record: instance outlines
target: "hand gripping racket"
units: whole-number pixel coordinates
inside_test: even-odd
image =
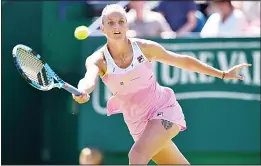
[[[43,91],[48,91],[52,89],[53,88],[62,88],[73,94],[77,96],[81,95],[81,92],[78,91],[78,89],[67,83],[60,78],[50,67],[41,57],[40,55],[35,52],[30,48],[27,46],[20,44],[19,44],[14,47],[12,52],[15,65],[22,76],[27,82],[28,83],[35,88],[36,88]],[[56,83],[54,82],[54,78],[58,82]]]

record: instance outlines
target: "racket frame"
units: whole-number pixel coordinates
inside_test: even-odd
[[[13,49],[12,53],[14,62],[16,67],[20,74],[26,81],[28,83],[35,88],[43,91],[47,91],[52,89],[53,88],[57,88],[61,89],[62,88],[73,94],[74,94],[77,96],[81,95],[81,92],[79,90],[68,83],[62,80],[51,68],[44,60],[40,55],[35,52],[29,47],[22,44],[17,44]],[[24,72],[19,64],[17,56],[17,50],[18,48],[22,48],[27,51],[33,53],[33,54],[35,57],[36,58],[42,62],[44,68],[45,68],[47,73],[49,74],[51,79],[48,81],[51,81],[50,85],[46,87],[44,87],[40,85],[36,82],[30,79],[28,75]],[[54,83],[54,78],[57,82],[58,83]]]

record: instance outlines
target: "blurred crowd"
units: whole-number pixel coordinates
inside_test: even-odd
[[[164,38],[187,37],[232,37],[255,36],[260,36],[260,1],[237,1],[223,0],[201,1],[192,1],[131,1],[126,8],[130,30],[127,34],[132,37],[159,37]],[[96,17],[100,16],[102,9],[108,4],[114,3],[117,1],[89,1],[87,0],[89,17]]]

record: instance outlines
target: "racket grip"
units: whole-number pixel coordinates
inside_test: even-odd
[[[77,96],[80,96],[82,94],[78,89],[71,85],[67,83],[65,83],[63,88],[69,92]]]

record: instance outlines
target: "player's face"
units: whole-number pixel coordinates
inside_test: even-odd
[[[120,12],[110,12],[112,13],[108,13],[104,18],[104,22],[102,26],[101,24],[101,30],[107,37],[108,38],[114,40],[121,40],[126,38],[126,33],[128,29],[128,26],[125,14]]]

